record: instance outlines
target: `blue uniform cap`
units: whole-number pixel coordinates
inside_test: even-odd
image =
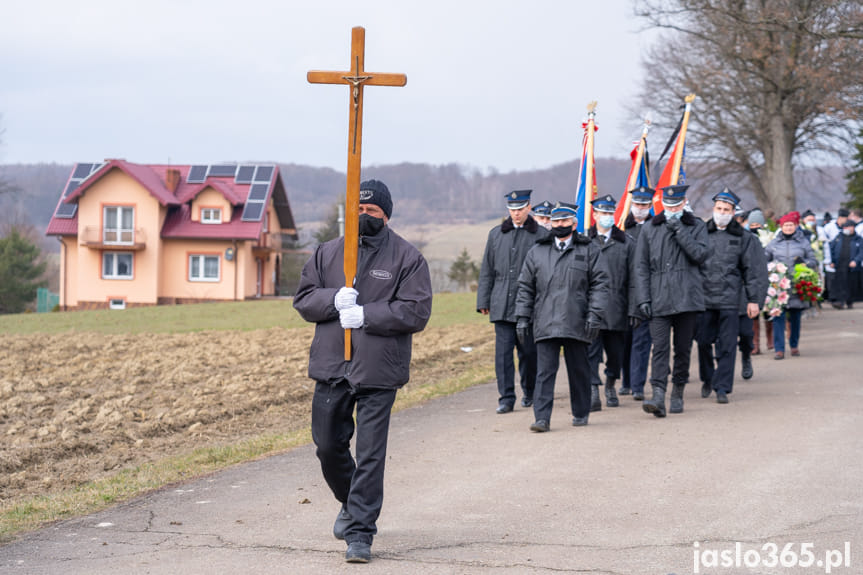
[[[546,200],[539,204],[534,207],[533,210],[534,215],[547,217],[550,216],[551,210],[553,206],[550,202]]]
[[[632,202],[642,204],[650,204],[652,201],[655,194],[655,190],[646,186],[640,186],[629,191],[632,195]]]
[[[552,209],[550,215],[552,221],[575,217],[578,209],[578,205],[574,204],[562,202],[557,202]]]
[[[679,205],[685,201],[686,192],[689,186],[687,185],[675,185],[661,188],[661,199],[662,203],[671,206]]]
[[[528,189],[524,190],[515,190],[505,195],[508,209],[519,209],[523,208],[529,204],[532,191],[533,190]]]
[[[732,191],[726,187],[720,192],[713,196],[712,200],[715,202],[718,201],[723,201],[733,205],[737,207],[741,199]]]
[[[616,202],[613,197],[609,195],[604,196],[596,199],[591,202],[592,205],[595,210],[605,212],[615,212]]]

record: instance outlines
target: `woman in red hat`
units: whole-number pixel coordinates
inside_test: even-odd
[[[765,251],[768,261],[777,261],[785,264],[792,275],[795,264],[803,263],[813,269],[817,268],[817,262],[810,243],[799,228],[800,216],[799,212],[793,211],[786,214],[779,219],[780,229],[774,239],[766,246]],[[787,316],[790,326],[789,344],[792,356],[799,356],[799,342],[802,311],[809,306],[808,302],[802,301],[792,288],[789,292],[789,299],[785,310],[773,320],[773,339],[775,355],[774,359],[784,359],[785,353],[785,322]]]

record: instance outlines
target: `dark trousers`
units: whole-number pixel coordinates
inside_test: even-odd
[[[624,331],[624,338],[621,371],[621,388],[631,388],[630,368],[633,337],[633,331],[631,328]]]
[[[537,372],[537,356],[536,345],[532,337],[528,337],[522,346],[518,341],[516,335],[516,323],[500,321],[494,322],[495,330],[495,369],[499,395],[499,403],[514,406],[516,399],[514,383],[515,373],[515,367],[513,354],[514,348],[517,352],[519,375],[523,396],[529,399],[533,398]]]
[[[846,265],[841,268],[837,263],[830,292],[830,301],[835,304],[847,304],[852,306],[856,298],[858,272],[852,272]]]
[[[801,319],[802,309],[787,309],[773,319],[773,343],[775,352],[785,352],[785,338],[786,332],[785,328],[786,316],[790,324],[789,344],[791,348],[798,348],[801,326]]]
[[[625,331],[600,330],[599,336],[589,344],[589,348],[588,352],[591,372],[591,384],[602,384],[598,373],[599,369],[599,364],[602,360],[603,350],[605,351],[605,374],[606,378],[610,378],[619,379],[623,361],[625,335]]]
[[[732,393],[736,352],[736,347],[739,329],[739,315],[737,309],[719,310],[712,309],[704,311],[700,315],[701,325],[699,331],[698,345],[699,357],[699,369],[702,382],[711,384],[712,389],[728,393]]]
[[[689,367],[693,340],[697,322],[698,312],[684,312],[675,315],[655,317],[650,320],[650,331],[653,343],[652,364],[650,381],[653,388],[666,390],[669,372],[671,372],[672,383],[678,385],[685,385],[689,378]],[[673,371],[669,368],[672,343],[674,352]]]
[[[376,522],[381,510],[383,499],[384,473],[390,414],[397,390],[366,388],[353,390],[345,380],[336,384],[317,382],[312,405],[312,435],[325,480],[335,496],[346,508],[353,520],[345,531],[345,542],[361,541],[371,544],[376,530]],[[353,415],[356,406],[356,461],[351,455],[350,442],[355,430]]]
[[[644,321],[632,330],[632,343],[630,355],[630,382],[633,393],[643,393],[648,373],[648,368],[652,344],[652,340],[649,321]]]
[[[588,344],[575,339],[563,338],[552,338],[536,342],[538,369],[534,399],[534,409],[535,419],[549,422],[553,405],[555,380],[559,365],[561,347],[562,347],[567,370],[572,414],[576,417],[583,417],[589,415],[590,405],[590,368],[588,354]]]
[[[754,349],[754,320],[744,313],[743,315],[739,315],[739,326],[738,330],[739,342],[739,349],[743,358],[749,357]]]

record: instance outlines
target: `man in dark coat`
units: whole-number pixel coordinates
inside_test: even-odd
[[[513,350],[517,350],[520,381],[522,392],[522,407],[532,406],[536,376],[536,349],[533,338],[526,338],[523,343],[517,340],[515,304],[518,286],[517,281],[527,252],[536,242],[547,234],[546,230],[540,227],[530,214],[530,200],[531,190],[516,190],[505,196],[510,216],[501,224],[494,227],[489,233],[481,266],[477,292],[477,311],[488,316],[495,328],[495,369],[499,395],[497,413],[501,414],[513,411],[516,399],[514,383],[515,373]]]
[[[858,278],[863,260],[863,238],[856,234],[855,222],[848,217],[843,223],[840,234],[835,237],[830,243],[830,252],[833,258],[832,264],[835,271],[830,294],[831,304],[839,310],[846,306],[851,309],[856,298]]]
[[[683,413],[683,390],[688,379],[691,350],[698,313],[704,310],[703,278],[700,267],[708,257],[706,226],[703,222],[684,209],[686,185],[667,186],[660,190],[664,211],[653,218],[649,224],[645,224],[639,236],[636,253],[636,300],[643,316],[649,318],[653,346],[651,379],[652,397],[643,404],[644,411],[661,418],[666,416],[665,398],[673,333],[674,360],[672,376],[673,386],[669,408],[670,413]]]
[[[749,317],[749,298],[745,286],[741,284],[738,309],[739,323],[738,335],[739,339],[738,349],[741,353],[741,376],[746,380],[751,379],[754,374],[751,356],[756,352],[756,340],[759,315]],[[744,231],[752,235],[750,243],[750,259],[758,281],[757,298],[759,310],[763,309],[769,284],[767,265],[767,261],[757,229],[751,228],[748,221],[743,227]]]
[[[631,329],[626,332],[624,364],[629,366],[628,373],[624,369],[624,377],[623,386],[620,391],[621,395],[625,395],[631,392],[635,401],[642,401],[644,397],[644,387],[646,382],[652,344],[649,323],[639,310],[634,297],[630,297],[630,319]],[[652,201],[656,190],[644,186],[640,186],[629,192],[631,196],[631,207],[624,224],[624,230],[634,241],[636,247],[639,235],[645,223],[649,221]],[[634,274],[629,283],[634,287]]]
[[[397,390],[409,380],[412,334],[424,329],[431,314],[432,292],[428,265],[420,252],[386,226],[393,210],[391,196],[383,181],[369,180],[360,185],[359,246],[356,278],[353,288],[344,287],[344,237],[319,245],[304,267],[293,305],[305,320],[317,324],[310,351],[309,376],[316,381],[312,410],[312,435],[325,479],[336,498],[342,505],[334,526],[334,535],[348,544],[346,560],[350,562],[368,562],[371,557],[371,546],[383,500],[384,469],[390,414]],[[344,329],[351,329],[351,360],[345,361]],[[353,414],[356,407],[356,460],[351,456],[350,443],[355,430]]]
[[[620,378],[624,357],[625,335],[629,327],[629,303],[632,287],[630,270],[634,262],[635,241],[614,224],[614,215],[616,203],[612,196],[608,195],[592,201],[597,225],[590,228],[588,235],[600,252],[600,257],[609,275],[609,295],[599,335],[589,346],[589,355],[591,366],[591,411],[601,411],[599,365],[605,350],[605,389],[606,403],[608,407],[616,407],[620,404],[615,390],[616,381]]]
[[[553,403],[555,379],[558,370],[561,347],[566,363],[574,427],[587,425],[590,406],[590,370],[587,345],[598,336],[607,304],[609,284],[608,274],[600,260],[598,249],[587,236],[574,232],[573,225],[578,206],[558,201],[551,213],[552,232],[529,251],[520,274],[516,308],[518,337],[522,339],[535,338],[537,349],[538,369],[534,402],[535,421],[529,428],[536,432],[548,432]]]
[[[703,264],[705,309],[700,316],[701,323],[698,344],[700,371],[702,375],[702,397],[707,398],[715,389],[718,403],[728,403],[728,394],[733,392],[734,369],[739,328],[739,310],[741,289],[745,289],[747,301],[746,315],[750,318],[756,317],[759,312],[759,299],[763,300],[759,273],[755,268],[757,262],[753,260],[752,242],[757,239],[734,219],[735,208],[739,205],[739,197],[726,187],[712,198],[714,202],[713,217],[707,222],[708,257]]]

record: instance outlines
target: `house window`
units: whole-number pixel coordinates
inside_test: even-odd
[[[220,280],[220,257],[216,255],[189,255],[189,281],[216,282]]]
[[[116,310],[122,310],[126,309],[126,301],[123,299],[109,299],[109,309]]]
[[[103,243],[108,244],[134,244],[134,208],[130,206],[107,206],[104,208]]]
[[[201,217],[200,219],[201,223],[212,224],[218,224],[222,223],[221,210],[220,208],[201,208]]]
[[[102,279],[133,279],[133,253],[115,252],[103,252]]]

